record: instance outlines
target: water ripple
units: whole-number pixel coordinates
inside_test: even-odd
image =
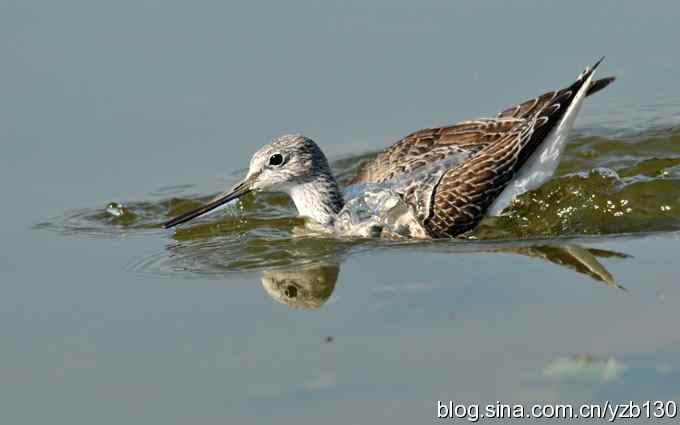
[[[480,241],[497,240],[515,241],[524,239],[578,237],[585,235],[616,236],[680,230],[680,127],[652,128],[643,133],[633,132],[624,137],[580,132],[569,145],[555,177],[537,190],[522,195],[499,217],[487,219],[467,238]],[[107,202],[97,207],[74,210],[39,224],[35,228],[81,237],[114,238],[152,235],[165,240],[165,246],[156,253],[138,261],[131,268],[161,275],[183,273],[187,276],[221,274],[226,272],[281,267],[337,259],[357,250],[403,247],[410,249],[443,249],[439,243],[373,241],[358,239],[334,239],[305,230],[303,221],[295,216],[295,208],[286,196],[271,194],[248,195],[220,216],[199,220],[176,230],[163,230],[159,224],[171,217],[195,207],[213,196],[186,195],[190,185],[159,189],[148,197],[161,200],[129,202]],[[361,163],[375,154],[367,153],[336,160],[332,166],[342,182],[347,181]],[[461,241],[452,243],[460,251]],[[452,249],[450,240],[445,249]]]

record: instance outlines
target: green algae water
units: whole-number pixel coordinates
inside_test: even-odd
[[[0,176],[3,199],[0,253],[0,335],[3,345],[0,367],[0,415],[3,423],[159,423],[407,424],[453,421],[437,418],[437,401],[465,404],[616,403],[680,400],[680,279],[680,101],[678,40],[680,9],[675,2],[601,2],[486,4],[475,2],[366,2],[271,4],[120,2],[107,4],[73,1],[54,3],[32,1],[7,3],[0,14],[0,36],[4,78],[0,82]],[[598,76],[617,75],[616,83],[586,101],[556,175],[547,184],[518,198],[501,217],[488,219],[462,239],[433,241],[337,239],[308,230],[285,195],[251,194],[221,213],[174,230],[162,230],[162,222],[209,199],[241,177],[252,153],[280,133],[302,132],[323,147],[341,181],[348,181],[360,164],[413,130],[489,115],[542,92],[567,85],[588,63],[606,54]]]
[[[336,257],[338,261],[353,252],[362,253],[371,248],[384,249],[403,247],[452,251],[469,250],[475,247],[481,250],[530,246],[562,245],[566,241],[586,236],[616,237],[680,231],[680,128],[658,128],[640,132],[611,135],[605,129],[575,135],[554,178],[540,188],[517,198],[501,217],[488,218],[474,231],[457,240],[447,242],[387,241],[335,238],[305,229],[303,219],[297,218],[295,208],[285,195],[267,194],[250,195],[240,202],[230,205],[227,212],[175,230],[161,231],[159,224],[171,217],[196,207],[215,195],[191,194],[192,186],[162,189],[154,200],[109,203],[99,208],[88,208],[70,211],[62,216],[37,224],[36,228],[50,230],[66,235],[113,238],[144,235],[168,238],[174,243],[140,261],[132,268],[150,273],[171,274],[178,270],[197,275],[299,265]],[[339,176],[352,176],[363,161],[373,156],[369,153],[334,161],[334,171]]]

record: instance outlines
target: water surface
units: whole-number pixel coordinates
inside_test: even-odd
[[[677,80],[680,7],[674,2],[507,2],[502,5],[479,2],[374,2],[250,4],[119,1],[108,5],[74,0],[56,3],[33,0],[5,3],[0,14],[0,53],[4,59],[0,90],[0,177],[3,189],[0,259],[0,336],[3,342],[0,387],[3,420],[13,423],[419,423],[434,421],[436,399],[483,403],[680,400],[678,248],[680,231],[680,93]],[[306,233],[287,198],[277,195],[250,196],[221,215],[172,231],[160,230],[158,223],[211,197],[241,176],[252,152],[278,134],[300,131],[319,142],[341,178],[348,178],[359,163],[415,129],[489,115],[546,90],[568,84],[584,66],[606,54],[600,75],[617,74],[618,82],[586,103],[555,179],[521,197],[503,217],[486,221],[465,240],[426,242],[335,239]]]

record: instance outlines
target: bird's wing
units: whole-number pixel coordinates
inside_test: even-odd
[[[449,166],[453,166],[465,160],[485,147],[501,139],[505,134],[524,120],[511,117],[494,118],[465,121],[446,127],[422,129],[405,137],[381,153],[373,160],[363,165],[349,184],[362,183],[378,183],[394,179],[406,174],[413,173],[425,165],[445,160],[449,162]]]
[[[560,123],[574,101],[580,102],[586,96],[606,86],[612,79],[593,81],[592,75],[599,61],[592,68],[588,67],[573,84],[564,89],[548,93],[504,111],[498,115],[498,119],[516,119],[520,122],[493,144],[485,146],[466,161],[448,170],[435,185],[430,197],[429,214],[423,222],[429,234],[436,237],[447,236],[455,236],[474,228],[484,216],[487,210],[515,175],[556,126]]]
[[[557,99],[564,96],[568,92],[573,91],[573,85],[560,90],[551,91],[506,109],[495,117],[461,122],[450,126],[435,128],[428,128],[417,131],[405,137],[379,154],[376,158],[362,165],[357,173],[347,184],[366,183],[379,183],[412,173],[422,166],[447,159],[449,166],[454,166],[466,160],[484,148],[497,142],[519,127]],[[588,96],[600,90],[613,81],[613,76],[592,82],[586,95]],[[581,74],[577,81],[581,81],[585,74]]]

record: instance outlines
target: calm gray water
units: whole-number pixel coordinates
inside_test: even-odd
[[[476,403],[676,400],[680,404],[679,268],[680,148],[680,101],[679,4],[675,1],[478,2],[474,1],[283,2],[71,1],[0,0],[0,176],[3,205],[0,251],[0,419],[7,424],[183,424],[187,423],[406,424],[434,422],[436,400]],[[342,159],[377,151],[413,130],[491,114],[537,94],[570,83],[583,67],[606,54],[600,76],[615,74],[620,80],[587,103],[577,124],[579,137],[561,173],[583,173],[603,165],[649,186],[620,190],[636,204],[633,215],[619,227],[614,216],[589,213],[560,223],[536,201],[485,234],[502,234],[504,243],[412,244],[354,243],[292,238],[291,207],[278,198],[246,201],[248,221],[198,225],[182,233],[148,227],[168,217],[172,196],[193,202],[225,188],[246,165],[252,152],[280,133],[303,132],[317,141],[342,172]],[[136,207],[131,222],[111,220],[104,211],[112,200]],[[514,221],[519,216],[537,220],[528,233]],[[290,308],[291,299],[317,309]],[[524,244],[525,236],[548,240]],[[608,191],[595,195],[606,204]],[[554,239],[566,230],[569,240]]]

